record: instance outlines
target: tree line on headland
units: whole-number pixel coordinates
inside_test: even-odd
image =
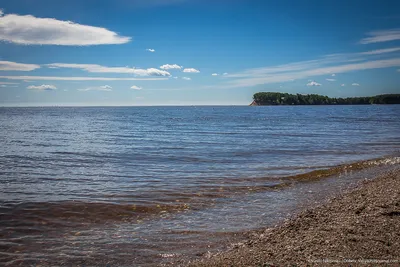
[[[293,94],[274,92],[260,92],[253,95],[253,101],[250,105],[359,105],[382,104],[400,104],[400,94],[387,94],[379,95],[368,97],[360,97],[338,98],[333,98],[326,96],[315,94],[309,94],[305,95],[301,94]]]

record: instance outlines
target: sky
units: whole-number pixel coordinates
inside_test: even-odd
[[[369,96],[388,93],[400,93],[400,1],[394,0],[350,0],[346,1],[318,0],[149,0],[16,0],[10,1],[0,0],[0,106],[126,106],[159,105],[249,105],[254,93],[262,91],[328,95],[334,97]]]

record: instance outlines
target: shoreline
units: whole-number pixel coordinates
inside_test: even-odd
[[[16,208],[7,216],[13,216],[23,223],[34,224],[37,230],[54,237],[63,237],[63,247],[74,243],[83,248],[79,258],[70,258],[62,259],[64,265],[79,265],[94,266],[105,264],[124,266],[142,265],[147,266],[284,266],[292,262],[287,260],[288,255],[279,252],[294,248],[302,252],[312,249],[314,238],[308,233],[301,234],[301,238],[306,237],[306,246],[294,243],[299,239],[293,228],[302,230],[304,223],[299,218],[309,220],[309,211],[317,213],[311,218],[318,218],[322,213],[317,210],[329,206],[331,202],[364,186],[380,178],[384,172],[396,177],[397,183],[387,188],[397,189],[395,199],[400,199],[400,158],[397,154],[377,158],[341,164],[325,169],[319,169],[280,178],[281,185],[260,188],[259,193],[274,192],[275,196],[291,203],[285,208],[268,212],[268,205],[273,205],[273,198],[262,198],[263,208],[251,216],[255,226],[251,228],[244,227],[240,230],[229,232],[224,231],[220,232],[184,232],[176,233],[172,231],[157,237],[157,241],[147,245],[148,250],[152,252],[153,257],[140,253],[144,245],[132,240],[147,240],[148,236],[142,236],[139,231],[121,242],[107,247],[117,251],[115,255],[104,255],[88,256],[85,240],[90,237],[98,237],[99,233],[91,234],[92,226],[126,223],[140,225],[139,218],[135,214],[141,211],[139,206],[126,205],[116,206],[93,203],[86,207],[84,202],[60,203],[39,203],[40,211],[29,205]],[[58,255],[54,258],[24,258],[28,255],[43,253],[49,246],[38,247],[31,241],[25,244],[25,255],[20,253],[20,244],[11,244],[7,248],[8,253],[1,258],[11,266],[20,266],[40,263],[41,266],[51,266],[59,261]],[[339,259],[332,257],[316,258],[303,258],[293,254],[289,256],[295,266],[313,265],[317,266],[326,263],[330,266],[339,260],[347,260],[347,264],[356,264],[350,260],[360,260],[344,256]],[[168,214],[179,214],[171,210],[167,212],[159,211],[167,207],[161,206],[154,209],[160,220],[168,219]],[[397,219],[396,223],[400,225],[400,215],[399,201],[393,210],[387,212],[388,216]],[[3,229],[14,229],[18,232],[20,228],[14,228],[15,218],[8,218],[9,225],[3,225]],[[127,235],[123,232],[117,236],[114,229],[110,231],[115,235],[110,240],[119,240]],[[284,244],[285,237],[280,233],[286,224],[286,233],[292,234]],[[400,252],[399,235],[389,243],[397,245],[396,249]],[[248,210],[244,213],[235,213],[240,222]],[[89,247],[90,251],[103,248],[95,244]],[[257,193],[254,185],[248,198]],[[72,224],[60,225],[60,218]],[[346,208],[359,203],[359,199],[346,206]],[[259,178],[264,182],[270,181],[271,177]],[[225,223],[222,219],[219,223],[220,227],[227,227]],[[385,236],[374,242],[385,242]],[[273,253],[272,256],[264,257],[265,252]],[[295,221],[300,221],[300,226],[293,226]],[[321,232],[325,234],[330,229],[324,228]],[[84,213],[76,215],[76,212],[83,209]],[[79,227],[79,222],[90,223]],[[175,241],[181,237],[182,245]],[[16,236],[2,237],[10,240]],[[158,240],[164,240],[162,245],[158,245]],[[111,233],[105,228],[101,228],[106,233]],[[242,189],[235,192],[246,193]],[[325,239],[318,244],[319,249]],[[399,226],[394,231],[400,232]],[[313,229],[319,229],[314,224]],[[167,241],[169,246],[163,246]],[[279,197],[276,193],[283,193]],[[396,254],[396,261],[400,256]],[[9,230],[6,234],[13,233]],[[235,207],[239,204],[234,202]],[[184,203],[179,203],[184,207]]]
[[[341,192],[326,203],[315,207],[310,207],[293,218],[285,221],[277,226],[256,231],[245,241],[233,245],[228,250],[213,254],[209,254],[201,259],[183,263],[179,266],[306,266],[341,266],[345,265],[358,266],[382,265],[389,266],[398,266],[400,262],[400,168],[396,168],[369,180],[360,182],[356,186],[349,190]]]

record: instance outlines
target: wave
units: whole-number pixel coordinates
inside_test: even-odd
[[[400,164],[400,157],[394,156],[356,162],[325,169],[314,170],[310,172],[290,176],[232,179],[225,179],[220,186],[202,185],[187,192],[174,191],[164,192],[162,197],[157,198],[156,190],[151,201],[147,202],[143,199],[135,203],[134,200],[128,203],[108,202],[68,201],[52,202],[34,202],[15,204],[3,203],[0,209],[1,228],[13,227],[30,227],[40,225],[48,227],[73,227],[77,224],[93,224],[120,221],[133,222],[154,216],[160,216],[167,213],[169,214],[201,209],[209,206],[217,199],[241,195],[276,190],[281,190],[300,182],[309,182],[319,180],[327,177],[344,175],[349,172],[357,171],[371,167]]]
[[[317,180],[329,176],[346,174],[347,172],[356,171],[376,166],[400,164],[400,157],[394,156],[390,156],[392,157],[387,157],[361,161],[348,164],[341,165],[327,169],[315,170],[307,173],[295,175],[286,178],[297,181],[306,181]]]

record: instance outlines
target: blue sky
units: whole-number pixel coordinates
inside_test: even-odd
[[[345,1],[283,0],[277,1],[259,0],[148,0],[144,1],[132,0],[71,0],[67,1],[33,0],[0,1],[0,106],[87,105],[226,105],[249,104],[255,91],[275,91],[293,93],[316,93],[334,97],[363,96],[387,93],[400,93],[400,1]]]

